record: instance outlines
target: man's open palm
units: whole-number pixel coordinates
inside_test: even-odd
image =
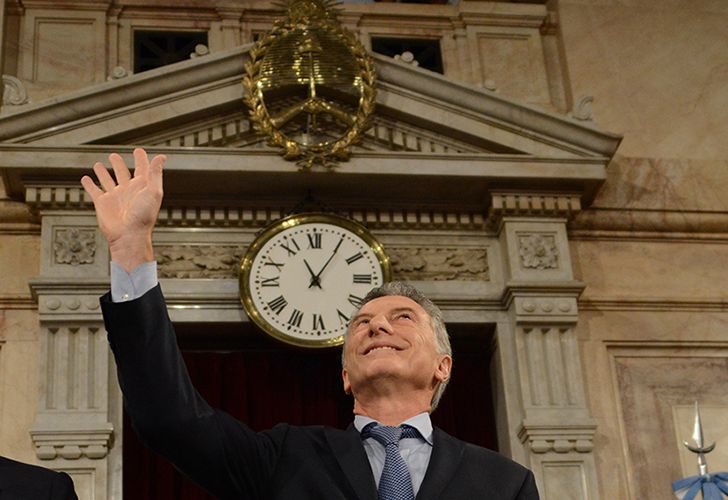
[[[135,168],[133,178],[121,156],[114,153],[109,156],[116,180],[111,175],[103,163],[98,162],[92,167],[101,187],[97,186],[89,176],[84,176],[81,180],[82,185],[93,201],[100,229],[109,243],[113,260],[115,251],[127,253],[148,244],[151,248],[151,234],[159,212],[163,195],[162,169],[166,158],[162,155],[155,156],[150,162],[145,151],[138,147],[134,152]],[[132,262],[135,266],[140,259],[145,260],[143,256],[133,256],[121,260]]]

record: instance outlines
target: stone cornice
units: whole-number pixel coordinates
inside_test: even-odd
[[[581,238],[608,238],[610,235],[617,238],[629,236],[623,233],[635,233],[640,232],[656,235],[662,233],[717,233],[728,234],[728,213],[717,211],[713,212],[699,211],[604,208],[598,207],[583,211],[569,223],[570,233],[574,233]]]
[[[579,309],[583,311],[640,311],[663,312],[728,312],[728,300],[718,297],[695,298],[691,297],[649,297],[645,298],[637,297],[601,297],[586,297],[579,300]]]
[[[204,205],[213,199],[215,205],[240,205],[240,200],[254,200],[263,197],[280,200],[283,193],[296,204],[309,193],[328,204],[338,201],[361,200],[361,192],[367,192],[367,206],[419,208],[425,206],[445,211],[486,213],[490,200],[487,192],[494,183],[504,187],[511,183],[543,189],[566,182],[581,187],[581,196],[589,197],[603,181],[606,174],[604,160],[595,158],[539,158],[522,155],[406,153],[402,152],[362,153],[339,167],[336,172],[298,172],[294,164],[280,160],[277,153],[223,148],[184,148],[157,147],[149,149],[150,154],[164,153],[169,159],[166,166],[165,191],[167,203],[187,206]],[[0,148],[9,195],[15,199],[21,197],[36,210],[47,208],[60,209],[88,206],[77,181],[82,175],[90,173],[90,165],[108,156],[109,146],[44,147],[4,144]],[[575,194],[551,193],[531,194],[526,190],[525,197],[514,206],[523,214],[564,216],[575,212],[579,205]],[[507,196],[496,199],[498,216],[512,212]],[[428,187],[435,181],[438,186],[438,196],[434,200]],[[124,154],[130,154],[132,147],[126,146],[113,148]]]
[[[493,226],[497,226],[504,217],[551,217],[565,219],[572,219],[581,211],[581,196],[576,193],[564,193],[505,191],[492,191],[491,200],[488,216],[488,223]]]

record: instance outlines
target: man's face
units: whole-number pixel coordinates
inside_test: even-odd
[[[369,384],[380,384],[384,381],[395,381],[404,393],[410,390],[434,390],[437,384],[449,376],[452,359],[448,356],[437,353],[435,337],[428,313],[418,304],[409,298],[401,296],[387,296],[374,299],[364,305],[352,321],[345,344],[345,365],[342,371],[344,390],[355,395]]]

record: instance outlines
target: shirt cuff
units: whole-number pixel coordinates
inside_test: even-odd
[[[110,265],[111,287],[111,294],[112,302],[124,302],[137,299],[156,286],[158,282],[157,267],[157,261],[145,262],[139,265],[129,273],[120,265],[112,260]]]

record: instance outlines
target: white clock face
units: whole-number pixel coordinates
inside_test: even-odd
[[[346,219],[330,216],[303,215],[292,219],[290,224],[281,223],[273,228],[274,235],[263,233],[259,238],[262,243],[258,248],[250,248],[254,255],[244,258],[241,278],[245,287],[243,301],[251,318],[269,333],[284,341],[303,346],[340,345],[352,314],[359,306],[369,290],[384,283],[388,263],[379,244],[361,226]],[[331,219],[337,223],[325,222]]]

